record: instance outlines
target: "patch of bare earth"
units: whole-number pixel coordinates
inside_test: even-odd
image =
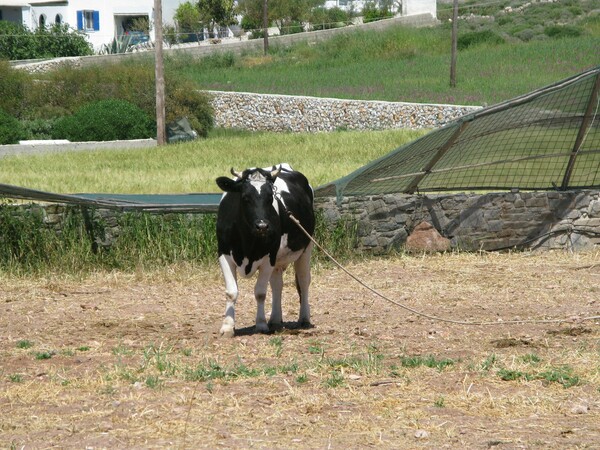
[[[252,333],[255,310],[251,283],[243,280],[237,312],[238,335],[230,340],[217,338],[225,302],[222,281],[216,270],[206,274],[185,266],[149,273],[100,273],[80,281],[66,278],[22,279],[1,276],[0,303],[0,447],[53,448],[419,448],[598,448],[600,441],[600,320],[581,321],[581,317],[600,316],[600,252],[581,254],[458,254],[373,260],[352,264],[350,270],[390,298],[432,315],[459,320],[495,322],[490,326],[459,325],[428,319],[406,311],[364,290],[337,268],[314,269],[311,301],[313,328],[294,328],[298,307],[290,269],[283,294],[285,327],[269,336]],[[566,323],[506,324],[506,320],[564,318],[572,318]]]

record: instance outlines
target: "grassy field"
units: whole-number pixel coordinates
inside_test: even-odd
[[[449,87],[451,31],[446,27],[424,29],[398,28],[376,33],[353,32],[316,45],[299,44],[291,48],[277,48],[268,56],[250,54],[242,56],[224,55],[207,58],[197,61],[174,58],[166,62],[205,89],[357,99],[476,105],[493,104],[515,97],[573,75],[598,64],[598,47],[600,43],[600,31],[594,31],[587,35],[571,38],[538,40],[527,42],[507,42],[500,45],[480,44],[459,52],[457,67],[457,87]]]
[[[392,130],[386,131],[358,132],[345,131],[318,134],[256,133],[216,130],[209,139],[151,149],[123,150],[87,152],[65,152],[32,156],[13,156],[2,159],[3,174],[2,183],[61,193],[94,192],[123,193],[169,193],[220,192],[214,181],[220,175],[229,175],[229,170],[232,166],[239,170],[249,167],[266,166],[281,162],[288,162],[296,169],[307,174],[311,183],[315,187],[343,176],[372,160],[422,135],[425,131]]]

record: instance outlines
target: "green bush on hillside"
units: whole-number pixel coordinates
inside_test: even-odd
[[[33,83],[28,94],[37,113],[44,112],[49,114],[42,115],[30,113],[30,117],[52,119],[52,113],[73,113],[91,102],[118,98],[135,105],[141,109],[150,117],[155,117],[155,83],[154,68],[151,60],[141,59],[140,60],[105,66],[96,65],[82,68],[63,67],[47,74],[44,83]],[[175,69],[167,69],[165,76],[165,91],[166,117],[167,123],[186,116],[193,127],[201,136],[206,136],[213,127],[213,110],[208,96],[200,91],[192,81],[187,80]]]
[[[120,140],[150,138],[156,135],[154,121],[140,108],[124,100],[109,99],[91,103],[83,107],[74,114],[58,120],[55,124],[53,134],[54,138],[67,139],[80,142],[85,141],[97,141]]]
[[[564,38],[577,37],[582,35],[583,31],[579,28],[575,26],[563,25],[553,25],[544,28],[544,34],[552,38],[558,38],[556,39]]]
[[[20,140],[25,139],[25,133],[22,126],[18,120],[12,116],[0,109],[0,145],[9,144],[16,144]]]
[[[500,36],[490,30],[484,30],[482,31],[469,32],[461,35],[460,34],[457,40],[457,46],[458,50],[463,50],[468,48],[474,46],[482,44],[490,44],[495,45],[504,43],[504,39]]]
[[[0,108],[15,117],[19,117],[23,107],[26,95],[28,91],[29,77],[26,72],[17,70],[11,68],[8,62],[0,60]]]

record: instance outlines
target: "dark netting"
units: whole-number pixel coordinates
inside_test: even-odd
[[[452,123],[398,149],[343,178],[318,188],[316,194],[322,196],[343,196],[444,191],[504,190],[512,189],[536,190],[600,188],[600,118],[598,113],[600,80],[600,66],[571,78],[522,96],[463,117]]]

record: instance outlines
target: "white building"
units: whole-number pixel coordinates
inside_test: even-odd
[[[102,1],[78,0],[0,0],[0,20],[4,20],[21,23],[29,29],[34,30],[40,26],[48,26],[56,23],[67,24],[71,27],[83,31],[88,37],[89,41],[97,52],[105,44],[109,44],[116,37],[121,36],[127,32],[127,24],[135,19],[144,18],[151,24],[150,39],[154,41],[154,0],[106,0]],[[428,13],[436,18],[436,0],[395,0],[393,4],[393,13],[404,16]],[[347,10],[361,11],[367,1],[359,0],[326,0],[325,7],[337,7]],[[162,11],[163,23],[173,24],[176,8],[186,0],[162,0]],[[228,34],[232,35],[231,29]]]
[[[391,12],[397,15],[406,16],[424,14],[430,14],[433,18],[437,17],[436,0],[393,0],[391,7]],[[330,8],[337,7],[346,11],[351,11],[360,12],[368,2],[378,4],[380,0],[326,0],[325,5],[326,8]]]
[[[154,0],[115,0],[97,1],[75,0],[0,0],[0,20],[5,20],[20,23],[32,30],[40,26],[48,26],[56,23],[67,24],[71,27],[85,32],[96,51],[104,44],[110,43],[115,37],[123,35],[126,31],[127,23],[133,19],[146,18],[152,25],[154,18]],[[175,11],[182,0],[163,0],[163,22],[172,24]],[[149,38],[153,39],[153,29],[151,29]]]

